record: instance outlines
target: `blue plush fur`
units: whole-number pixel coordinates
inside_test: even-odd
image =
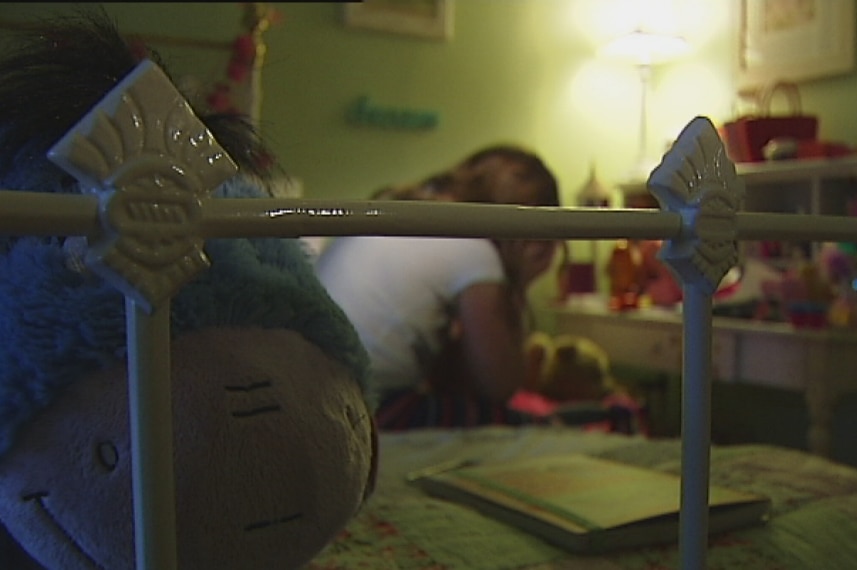
[[[0,236],[0,457],[11,448],[17,431],[57,398],[62,389],[79,378],[125,357],[125,300],[119,291],[80,265],[75,239]],[[82,191],[75,180],[47,160],[46,152],[98,101],[137,65],[139,59],[121,37],[115,24],[101,11],[45,22],[43,30],[6,35],[0,71],[0,189],[72,194]],[[313,267],[298,240],[273,239],[209,239],[204,248],[213,265],[180,291],[171,304],[172,334],[176,335],[202,328],[234,325],[292,329],[350,369],[366,394],[368,358],[352,326],[313,275]],[[215,196],[241,198],[269,197],[263,186],[272,173],[260,167],[268,153],[252,126],[241,116],[204,114],[200,117],[243,172],[220,187]],[[161,64],[156,52],[148,52],[147,57]]]
[[[58,396],[60,391],[76,379],[124,358],[126,351],[124,296],[95,274],[77,269],[59,239],[24,238],[7,245],[8,251],[0,257],[0,456],[12,446],[16,431]],[[368,357],[343,312],[332,302],[314,274],[308,255],[298,239],[265,238],[261,239],[212,239],[204,247],[213,265],[181,290],[170,306],[173,336],[206,327],[237,326],[279,327],[294,330],[351,370],[367,395]],[[219,189],[218,196],[249,197],[262,195],[255,183],[237,178]]]

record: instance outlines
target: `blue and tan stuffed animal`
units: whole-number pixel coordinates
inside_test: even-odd
[[[343,528],[372,490],[376,445],[366,382],[368,360],[349,322],[316,280],[304,250],[296,239],[209,239],[203,249],[212,264],[171,299],[171,353],[178,568],[228,570],[296,568],[305,564]],[[120,292],[81,262],[81,238],[0,236],[0,520],[9,533],[0,542],[0,568],[46,568],[50,570],[132,570],[135,566],[124,299]],[[100,13],[46,22],[38,31],[14,36],[0,62],[0,189],[54,193],[81,193],[78,182],[48,161],[47,151],[139,63],[110,20]],[[199,116],[238,165],[240,173],[219,186],[216,196],[247,198],[265,196],[264,148],[246,122],[235,116]]]

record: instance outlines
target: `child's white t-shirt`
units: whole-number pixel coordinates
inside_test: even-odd
[[[416,386],[425,379],[429,359],[440,350],[443,331],[447,330],[457,295],[475,283],[500,282],[505,279],[502,264],[496,249],[488,239],[359,236],[334,239],[320,254],[316,263],[318,276],[334,301],[338,303],[352,322],[370,356],[374,386],[380,398],[393,391]]]

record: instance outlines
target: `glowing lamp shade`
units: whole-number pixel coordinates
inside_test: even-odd
[[[602,52],[605,56],[626,61],[640,65],[652,65],[669,61],[684,55],[689,49],[688,43],[682,37],[636,30],[611,41],[603,47]]]

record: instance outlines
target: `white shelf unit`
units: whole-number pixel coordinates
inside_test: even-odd
[[[738,163],[735,168],[739,177],[744,183],[746,190],[744,210],[750,211],[786,213],[800,213],[797,208],[808,214],[845,215],[846,198],[857,198],[857,156],[843,158],[792,160],[758,163]],[[633,180],[618,184],[627,202],[631,199],[649,195],[645,180]]]
[[[811,215],[848,216],[851,200],[857,205],[857,155],[838,158],[824,158],[736,164],[736,172],[745,185],[745,196],[741,210],[749,212],[794,213]],[[644,180],[619,183],[627,206],[658,207],[649,193]],[[814,242],[807,253],[817,252],[821,244]],[[751,247],[750,242],[741,244],[744,251]],[[789,263],[787,258],[782,263]]]
[[[802,213],[817,215],[846,216],[849,212],[849,203],[857,198],[857,157],[834,159],[797,160],[780,162],[739,164],[736,168],[745,185],[746,191],[744,209],[750,211],[787,213]],[[815,242],[810,247],[809,255],[816,254],[821,244]]]

